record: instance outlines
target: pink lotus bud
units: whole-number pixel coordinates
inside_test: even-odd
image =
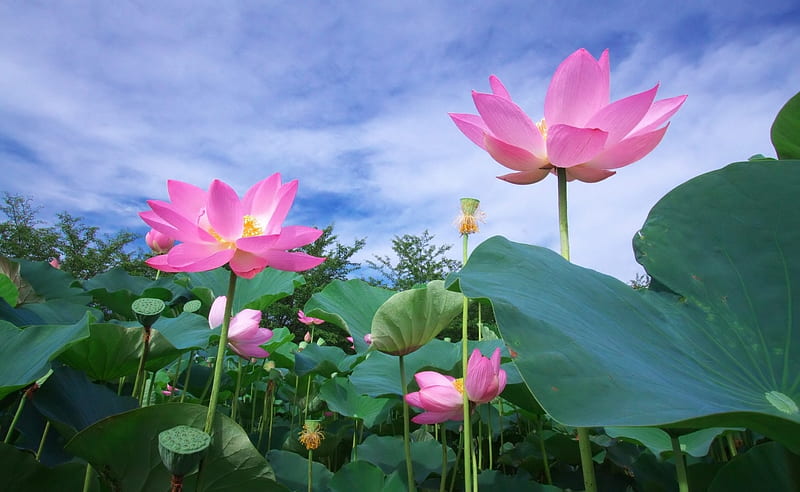
[[[307,331],[304,336],[303,339],[306,343],[310,343],[312,340],[310,332]]]
[[[154,253],[163,254],[169,251],[174,246],[174,239],[152,228],[146,235],[145,238],[147,244]]]
[[[49,263],[53,268],[60,269],[61,264],[60,263],[58,259],[59,258],[53,258]]]
[[[372,340],[371,333],[366,333],[363,338],[366,344],[370,345],[372,344]]]

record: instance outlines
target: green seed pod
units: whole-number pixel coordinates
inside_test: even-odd
[[[183,307],[183,311],[186,312],[192,313],[197,311],[201,308],[202,304],[201,301],[197,300],[196,298],[185,303]]]
[[[180,425],[159,433],[159,451],[163,464],[173,475],[184,476],[194,471],[198,466],[211,442],[211,437],[201,430],[185,425]]]
[[[145,327],[152,327],[166,306],[163,300],[155,298],[139,298],[132,303],[131,307],[136,316],[138,321]]]

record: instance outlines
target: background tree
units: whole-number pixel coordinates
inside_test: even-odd
[[[61,265],[61,269],[78,278],[87,279],[115,267],[123,267],[129,274],[153,277],[155,272],[143,263],[147,256],[142,248],[131,249],[131,244],[141,236],[128,231],[122,231],[109,235],[100,235],[98,227],[86,225],[81,217],[75,217],[67,212],[58,213],[58,222],[53,226],[46,226],[44,222],[37,217],[41,207],[35,207],[31,198],[4,193],[0,211],[6,216],[6,221],[0,223],[0,254],[12,258],[36,261],[48,261],[57,257]]]
[[[297,314],[313,294],[320,291],[331,282],[335,280],[347,280],[350,274],[360,268],[360,264],[352,261],[352,257],[366,245],[366,239],[356,239],[352,245],[345,245],[339,242],[337,237],[333,232],[335,225],[331,224],[323,229],[322,235],[314,242],[298,250],[314,256],[325,257],[325,261],[317,267],[302,273],[306,281],[303,285],[297,287],[292,295],[278,301],[269,307],[267,313],[269,324],[273,327],[285,326],[289,328],[298,339],[302,338],[308,327],[298,321]],[[343,346],[347,344],[345,340],[346,334],[336,327],[326,323],[315,328],[315,336],[323,336],[327,343]]]
[[[366,264],[378,273],[378,277],[370,277],[367,281],[371,284],[397,290],[404,290],[412,288],[416,284],[426,283],[432,280],[443,279],[450,273],[457,270],[461,267],[461,262],[447,257],[446,253],[454,247],[450,244],[438,245],[433,243],[434,236],[427,229],[419,236],[406,234],[402,236],[395,236],[392,242],[392,249],[396,257],[396,263],[391,257],[374,255],[375,261],[367,260]]]

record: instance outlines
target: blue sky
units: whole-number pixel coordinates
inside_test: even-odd
[[[515,186],[494,179],[507,171],[460,134],[446,113],[474,111],[470,90],[488,91],[488,75],[499,75],[514,98],[536,121],[541,116],[546,88],[558,63],[581,46],[597,56],[610,49],[612,100],[661,84],[658,98],[689,94],[658,149],[601,183],[569,185],[572,261],[628,281],[643,270],[634,261],[630,241],[651,208],[668,190],[693,177],[758,153],[774,156],[768,132],[777,110],[800,89],[800,4],[793,0],[588,2],[564,0],[468,2],[456,1],[322,1],[48,2],[13,0],[0,3],[0,191],[31,196],[47,218],[64,209],[106,230],[146,231],[137,215],[149,198],[166,198],[166,179],[179,179],[204,187],[218,177],[243,193],[249,185],[273,173],[300,180],[300,190],[288,223],[323,226],[333,223],[342,243],[366,236],[367,244],[358,260],[389,253],[392,236],[430,231],[439,243],[461,243],[453,226],[460,196],[479,197],[488,219],[471,245],[497,234],[522,242],[558,249],[555,178],[527,186]]]

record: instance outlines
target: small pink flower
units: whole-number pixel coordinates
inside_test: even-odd
[[[236,275],[250,279],[268,266],[279,270],[299,272],[318,266],[325,259],[292,250],[311,243],[321,235],[322,231],[311,227],[282,225],[294,200],[298,184],[296,180],[281,185],[281,175],[277,173],[253,185],[241,199],[230,186],[219,180],[214,180],[207,191],[190,184],[173,180],[168,181],[168,190],[171,202],[148,200],[151,210],[140,213],[140,217],[154,229],[179,242],[167,253],[148,259],[146,263],[156,269],[169,272],[197,272],[211,270],[227,264]]]
[[[353,350],[355,350],[354,340],[352,336],[345,337],[351,344],[350,348]]]
[[[172,386],[168,384],[167,383],[166,389],[161,391],[162,394],[166,396],[172,396],[176,389]]]
[[[312,339],[311,337],[311,333],[307,331],[304,336],[303,339],[306,343],[311,343]]]
[[[302,310],[298,310],[298,318],[301,323],[308,325],[312,324],[317,325],[324,323],[324,320],[312,317],[306,316]]]
[[[469,401],[475,404],[488,403],[499,395],[505,389],[507,378],[506,372],[500,368],[500,349],[496,348],[491,358],[484,357],[478,349],[474,350],[468,362],[466,383],[466,387],[463,379],[458,379],[432,371],[424,371],[414,375],[420,390],[406,395],[407,404],[426,410],[411,419],[414,423],[424,424],[440,423],[449,420],[463,420],[463,393],[466,389]]]
[[[372,340],[371,333],[366,333],[363,338],[365,342],[367,345],[371,345],[372,344]]]
[[[61,266],[60,262],[58,258],[53,258],[49,263],[53,268],[60,269]]]
[[[161,254],[167,253],[174,245],[174,239],[154,229],[152,229],[146,234],[145,239],[148,246],[154,253]]]
[[[678,111],[687,96],[681,96],[655,101],[658,84],[651,89],[610,103],[610,67],[607,49],[597,61],[586,49],[579,49],[561,63],[553,76],[545,98],[544,118],[536,124],[513,100],[497,76],[490,76],[491,94],[473,91],[473,99],[479,115],[451,113],[451,117],[459,129],[474,143],[488,152],[497,162],[514,171],[498,178],[514,184],[531,184],[544,179],[555,167],[566,168],[568,178],[595,183],[614,174],[613,170],[630,164],[644,157],[656,147],[666,132],[669,119]]]
[[[237,354],[246,359],[251,358],[265,358],[270,354],[259,346],[266,343],[272,338],[273,334],[271,330],[259,327],[262,315],[261,311],[250,309],[244,309],[231,318],[229,327],[228,336],[228,346]],[[209,324],[212,329],[222,325],[226,300],[226,296],[221,296],[216,298],[209,312]]]

